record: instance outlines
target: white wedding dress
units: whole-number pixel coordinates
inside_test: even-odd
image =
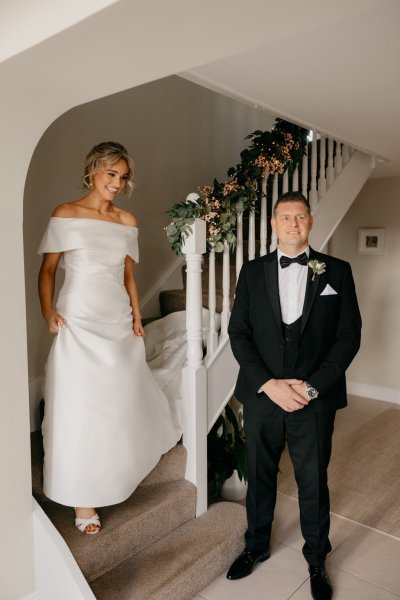
[[[45,387],[45,415],[42,428],[44,443],[44,492],[50,499],[67,506],[98,507],[119,503],[128,498],[146,475],[154,468],[161,456],[175,445],[182,435],[167,398],[156,383],[146,362],[143,338],[133,335],[130,301],[123,282],[125,257],[129,255],[138,263],[137,228],[111,222],[92,219],[52,217],[38,249],[39,253],[63,252],[60,264],[65,270],[65,279],[55,308],[66,319],[66,328],[61,328],[51,347],[46,368]]]

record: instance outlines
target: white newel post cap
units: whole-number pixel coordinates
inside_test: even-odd
[[[206,251],[206,222],[202,219],[198,218],[191,226],[192,232],[185,241],[182,248],[182,253],[186,255],[191,254],[204,254]]]
[[[200,198],[199,194],[192,192],[187,195],[186,202],[190,201],[195,202],[197,203]]]

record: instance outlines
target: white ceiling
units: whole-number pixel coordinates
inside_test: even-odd
[[[9,58],[72,26],[84,19],[100,11],[119,0],[68,0],[68,2],[57,2],[56,6],[54,0],[6,0],[0,0],[0,62]]]
[[[315,2],[310,0],[301,4],[307,15],[306,21],[298,21],[298,14],[291,20],[289,11],[285,16],[279,13],[279,2],[271,11],[271,19],[265,21],[265,39],[262,46],[185,72],[180,75],[200,84],[250,103],[299,123],[314,127],[354,146],[386,159],[384,163],[378,163],[375,176],[400,175],[400,4],[398,0],[372,2]],[[320,10],[330,5],[336,9],[335,13],[327,14]]]
[[[37,136],[61,113],[79,104],[177,73],[208,86],[303,124],[313,126],[355,146],[388,159],[387,163],[378,166],[377,173],[381,175],[400,174],[400,75],[398,65],[400,54],[400,0],[245,0],[168,0],[98,0],[73,0],[69,5],[68,19],[49,9],[50,0],[38,0],[32,12],[30,0],[0,1],[0,66],[0,128],[4,141],[8,136],[16,143],[18,138],[28,154],[27,142],[28,132],[34,128]],[[30,37],[25,34],[28,30],[36,33]],[[88,16],[100,6],[102,10]]]

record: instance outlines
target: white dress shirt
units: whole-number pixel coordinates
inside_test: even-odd
[[[277,253],[278,263],[278,275],[279,291],[282,319],[283,322],[288,325],[296,321],[302,314],[305,296],[308,271],[308,266],[301,265],[297,263],[293,263],[284,269],[280,265],[280,256],[289,256],[281,252],[278,247]],[[309,246],[304,250],[309,258]]]

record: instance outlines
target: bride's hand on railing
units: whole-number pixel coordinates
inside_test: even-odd
[[[60,328],[65,328],[66,324],[65,319],[56,311],[52,310],[45,314],[44,315],[45,320],[49,331],[54,334],[58,334]]]

